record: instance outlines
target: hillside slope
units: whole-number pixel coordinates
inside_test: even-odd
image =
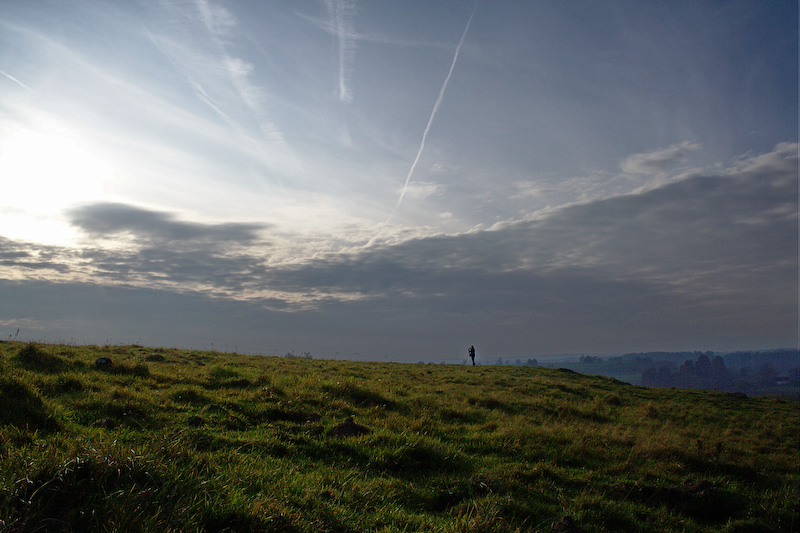
[[[88,347],[0,342],[0,530],[9,531],[454,531],[568,531],[570,525],[590,531],[797,531],[800,527],[797,504],[800,499],[800,422],[797,403],[712,392],[636,387],[612,379],[534,367],[485,367],[368,363],[267,357],[139,347]]]

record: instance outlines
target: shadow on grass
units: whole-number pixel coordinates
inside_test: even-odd
[[[672,510],[689,517],[701,523],[715,524],[726,522],[735,517],[742,509],[746,508],[746,501],[742,496],[717,487],[707,481],[698,481],[688,480],[681,485],[674,487],[669,487],[634,484],[626,487],[617,487],[611,492],[625,499],[643,503],[650,507],[656,507],[664,505]]]
[[[351,383],[335,384],[337,385],[323,385],[322,390],[330,395],[334,397],[348,402],[357,407],[382,407],[389,410],[395,410],[399,407],[396,402],[387,398],[378,392],[363,388]]]
[[[17,354],[16,359],[21,366],[28,370],[45,373],[58,373],[66,370],[71,366],[68,362],[54,355],[48,353],[36,344],[31,342],[21,348]]]
[[[7,377],[0,377],[0,423],[10,425],[22,429],[57,430],[60,426],[47,410],[43,402],[29,386],[13,378]]]
[[[464,458],[455,453],[451,453],[437,445],[422,441],[420,442],[411,442],[395,448],[389,447],[379,449],[377,454],[372,457],[369,462],[370,468],[381,473],[403,478],[423,478],[438,474],[469,470],[469,466]]]

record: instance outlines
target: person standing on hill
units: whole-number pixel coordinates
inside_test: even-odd
[[[474,346],[471,346],[468,351],[470,359],[471,359],[473,367],[475,364],[475,350]]]

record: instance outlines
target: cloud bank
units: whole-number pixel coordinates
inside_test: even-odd
[[[690,172],[649,190],[558,208],[534,219],[503,223],[489,230],[425,237],[333,254],[306,254],[304,261],[288,254],[263,236],[276,229],[254,224],[213,224],[182,221],[172,214],[118,204],[94,204],[70,211],[72,223],[85,233],[86,245],[82,250],[31,245],[7,240],[0,241],[0,262],[4,279],[82,280],[110,287],[166,291],[183,297],[246,301],[254,312],[274,317],[294,316],[298,323],[288,329],[300,336],[301,325],[353,337],[364,327],[375,331],[360,349],[385,356],[394,349],[437,352],[464,335],[480,336],[490,350],[506,353],[539,353],[556,348],[590,352],[661,348],[671,349],[763,347],[765,342],[793,342],[797,333],[798,205],[797,144],[782,144],[769,153],[743,159],[725,170]],[[128,246],[103,247],[104,241],[125,234]]]

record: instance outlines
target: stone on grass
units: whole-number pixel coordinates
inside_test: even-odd
[[[371,433],[371,430],[354,422],[352,417],[350,417],[344,422],[334,427],[328,433],[328,437],[341,438],[353,437]]]
[[[113,362],[110,358],[106,357],[101,357],[97,359],[96,358],[95,365],[96,367],[101,368],[106,368],[111,367],[113,366]]]

